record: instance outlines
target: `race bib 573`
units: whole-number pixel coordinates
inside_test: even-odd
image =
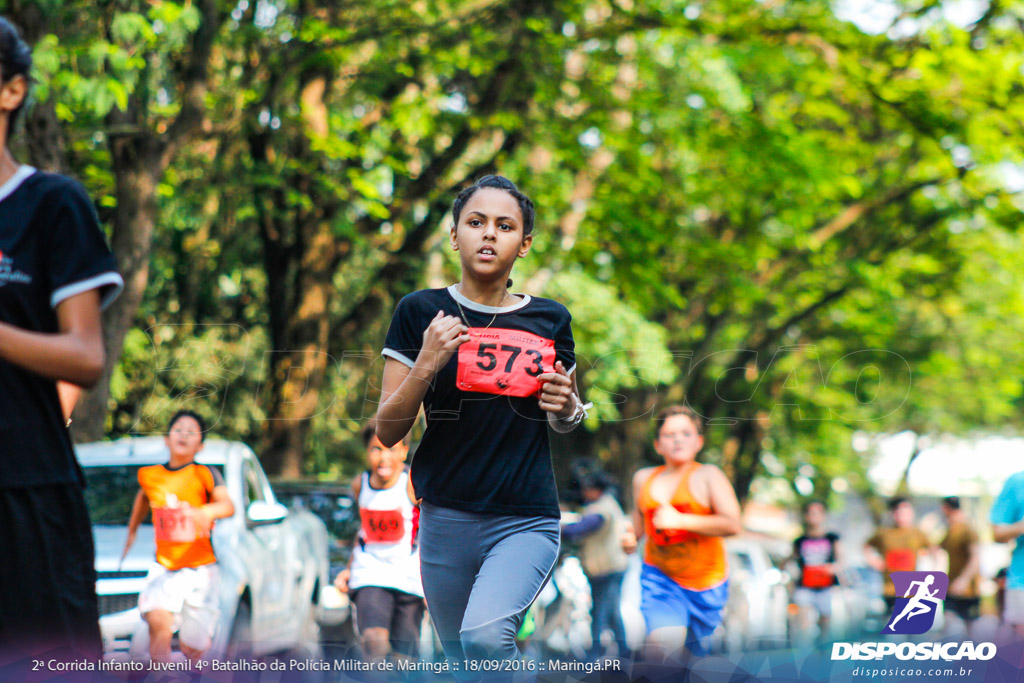
[[[553,341],[525,331],[500,328],[469,328],[470,341],[459,346],[458,358],[457,385],[460,390],[510,396],[527,397],[537,394],[540,387],[539,376],[543,373],[553,371],[556,354]]]

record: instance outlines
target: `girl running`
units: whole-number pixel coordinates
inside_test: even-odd
[[[514,641],[524,615],[553,570],[559,547],[559,511],[546,425],[562,432],[573,430],[587,415],[577,387],[571,317],[565,307],[555,301],[508,292],[509,276],[516,259],[527,256],[532,243],[534,204],[506,178],[488,175],[459,194],[453,203],[449,245],[461,255],[461,282],[446,288],[418,291],[400,300],[385,341],[382,398],[377,415],[377,435],[386,447],[395,444],[407,434],[423,404],[428,424],[410,470],[416,495],[421,498],[420,547],[423,586],[429,612],[448,657],[453,660],[514,659],[519,655]]]
[[[341,592],[349,592],[356,609],[356,623],[364,660],[380,661],[393,652],[402,657],[416,657],[425,608],[420,571],[417,530],[419,512],[409,476],[404,466],[409,448],[409,436],[388,449],[377,438],[374,421],[370,420],[362,432],[366,454],[367,469],[354,479],[351,490],[357,504],[361,525],[355,539],[348,566],[335,579],[334,584]]]
[[[690,409],[682,406],[669,406],[655,418],[655,450],[665,459],[665,466],[640,469],[633,478],[634,526],[639,536],[648,536],[641,575],[641,608],[648,630],[645,656],[649,659],[683,662],[687,652],[702,656],[706,651],[706,640],[720,622],[728,594],[726,554],[722,537],[740,532],[740,507],[731,484],[719,468],[696,462],[696,457],[703,445],[703,427],[701,419]]]
[[[0,577],[0,614],[18,617],[0,619],[0,642],[9,656],[24,657],[55,647],[67,657],[99,657],[100,650],[92,533],[82,490],[84,480],[74,456],[65,421],[73,400],[63,405],[58,393],[58,381],[88,388],[99,379],[105,363],[100,308],[114,299],[123,284],[97,222],[92,203],[81,185],[66,177],[41,172],[17,162],[7,145],[28,93],[32,53],[9,22],[0,17],[0,547],[6,550]]]

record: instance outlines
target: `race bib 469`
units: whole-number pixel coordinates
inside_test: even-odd
[[[553,341],[525,331],[500,328],[469,328],[470,341],[459,346],[458,358],[457,385],[460,390],[510,396],[525,397],[535,395],[541,386],[537,378],[543,373],[553,371],[556,354]]]
[[[360,513],[364,537],[367,542],[378,543],[394,543],[402,539],[404,532],[404,520],[401,509],[383,510],[360,508]]]

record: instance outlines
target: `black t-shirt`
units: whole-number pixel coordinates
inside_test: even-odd
[[[91,200],[79,183],[60,175],[38,172],[24,165],[0,189],[0,321],[33,332],[58,333],[56,306],[67,298],[100,287],[103,305],[109,304],[124,285],[99,227]],[[0,488],[66,483],[84,484],[62,416],[55,381],[30,372],[0,358]]]
[[[818,537],[803,535],[794,541],[794,553],[802,574],[807,567],[818,567],[823,565],[835,563],[836,559],[835,548],[840,536],[832,532],[827,532],[824,536]],[[836,581],[834,577],[829,585],[835,585]],[[805,583],[803,575],[800,583]],[[820,589],[828,586],[816,586]]]
[[[564,306],[551,300],[526,296],[515,304],[499,308],[480,305],[460,295],[454,286],[444,289],[421,290],[403,298],[398,305],[387,334],[382,355],[413,367],[422,345],[423,334],[438,311],[460,317],[460,303],[472,328],[483,328],[494,344],[481,344],[471,358],[466,351],[474,345],[465,344],[440,371],[423,399],[428,426],[416,451],[411,470],[415,493],[431,504],[472,512],[529,516],[560,517],[547,433],[547,414],[539,408],[537,396],[512,396],[459,389],[459,353],[465,353],[464,366],[493,370],[499,386],[504,369],[523,377],[551,371],[555,359],[560,360],[571,375],[576,366],[570,314]],[[529,341],[553,343],[553,355],[543,360]]]

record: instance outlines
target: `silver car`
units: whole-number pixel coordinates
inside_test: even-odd
[[[336,623],[347,618],[348,603],[328,582],[328,534],[323,522],[307,511],[286,508],[277,501],[257,458],[244,443],[209,440],[195,460],[220,471],[235,507],[235,515],[217,521],[212,538],[220,575],[220,621],[209,654],[219,656],[241,653],[261,654],[292,649],[315,655],[319,650],[319,623]],[[108,657],[130,650],[133,657],[144,657],[148,648],[148,629],[136,605],[148,570],[155,560],[155,542],[152,524],[141,525],[130,553],[121,561],[132,503],[138,490],[137,473],[140,467],[167,462],[169,455],[162,437],[146,437],[79,445],[75,452],[89,483],[86,491],[96,547],[97,588],[105,653]]]
[[[769,551],[771,544],[786,549],[786,544],[744,535],[727,538],[725,542],[729,567],[729,597],[723,613],[723,621],[712,637],[712,650],[732,654],[760,647],[778,647],[785,642],[787,631],[788,595],[786,588],[787,575],[775,566]]]

